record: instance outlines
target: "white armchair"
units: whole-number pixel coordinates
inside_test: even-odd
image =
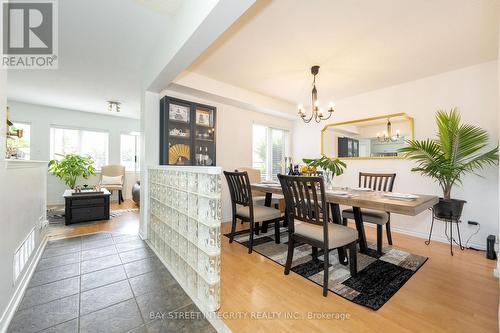
[[[125,167],[120,165],[108,165],[106,166],[102,166],[101,171],[100,186],[105,188],[111,192],[118,191],[118,203],[120,204],[124,201],[122,192],[124,183],[125,175]]]

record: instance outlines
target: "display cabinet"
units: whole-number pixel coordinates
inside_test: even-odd
[[[216,166],[216,108],[211,106],[195,103],[166,96],[161,99],[160,106],[160,165],[179,165],[202,166]]]
[[[207,311],[216,311],[220,306],[220,268],[221,236],[220,229],[222,217],[221,208],[221,169],[217,167],[194,167],[160,166],[147,169],[149,199],[148,220],[148,242],[174,277],[200,308]]]

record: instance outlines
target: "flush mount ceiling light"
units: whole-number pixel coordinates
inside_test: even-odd
[[[331,117],[334,110],[334,106],[333,102],[330,102],[328,108],[328,116],[325,116],[324,110],[320,107],[317,95],[317,91],[315,83],[316,83],[316,76],[319,72],[320,66],[315,65],[311,67],[311,73],[313,76],[311,105],[311,115],[307,117],[305,110],[301,104],[299,104],[298,109],[298,114],[305,123],[309,123],[313,118],[317,124],[318,123],[324,120],[328,120]]]
[[[387,130],[382,132],[382,134],[378,133],[377,134],[377,140],[382,143],[386,142],[395,142],[399,140],[400,138],[400,133],[399,129],[396,130],[396,134],[392,136],[392,125],[389,118],[388,118],[387,123]]]
[[[120,112],[120,108],[121,104],[120,102],[112,101],[108,101],[108,111],[113,112]]]

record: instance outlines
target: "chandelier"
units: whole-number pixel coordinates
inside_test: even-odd
[[[400,138],[400,134],[399,129],[396,130],[396,134],[392,136],[392,125],[390,121],[388,118],[386,130],[381,133],[383,134],[377,133],[377,140],[382,143],[395,142],[399,140]]]
[[[316,76],[319,72],[320,66],[315,65],[311,67],[311,73],[313,76],[311,107],[312,107],[310,116],[307,116],[304,107],[299,103],[298,110],[298,114],[305,123],[309,123],[313,118],[317,124],[318,123],[324,120],[328,120],[331,117],[334,110],[334,106],[333,102],[330,102],[328,108],[328,116],[326,116],[322,108],[320,108],[319,102],[317,96],[317,91],[315,83],[316,83]]]

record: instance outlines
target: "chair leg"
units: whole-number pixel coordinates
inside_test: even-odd
[[[262,223],[261,232],[263,233],[267,233],[268,229],[269,221],[263,221]]]
[[[341,219],[343,220],[343,225],[346,226],[347,226],[348,222],[348,219],[346,218]]]
[[[254,232],[254,221],[250,221],[250,231],[249,248],[248,253],[251,254],[253,250],[253,246]]]
[[[344,247],[340,247],[336,250],[338,251],[339,263],[342,265],[347,265],[347,263],[345,249]]]
[[[275,242],[276,244],[280,244],[280,219],[276,219],[274,223],[275,225]]]
[[[377,253],[378,255],[382,255],[382,251],[383,239],[382,235],[383,233],[382,225],[378,224],[377,225]]]
[[[311,254],[313,261],[317,262],[318,260],[318,248],[316,247],[312,247],[312,254]]]
[[[287,275],[289,274],[291,267],[293,257],[294,249],[294,242],[293,237],[289,234],[288,246],[287,259],[286,261],[284,274]]]
[[[389,220],[386,224],[386,231],[388,243],[390,245],[394,244],[392,242],[391,228],[390,225],[390,221]]]
[[[324,261],[323,259],[324,265],[324,272],[323,291],[323,295],[325,298],[328,294],[328,290],[329,272],[329,251],[327,247],[325,247],[324,250]]]
[[[260,231],[259,233],[260,228],[259,226],[259,222],[255,222],[254,227],[254,229],[255,235],[259,235]]]
[[[349,245],[349,253],[350,271],[351,277],[356,277],[357,275],[357,248],[356,243],[351,243],[353,244]]]
[[[118,193],[118,199],[120,206],[123,201],[124,201],[123,198],[122,190],[119,190]]]
[[[234,235],[236,231],[236,224],[237,222],[236,217],[233,217],[232,222],[231,231],[230,236],[229,243],[232,243],[234,238]],[[243,221],[242,222],[243,224]]]

